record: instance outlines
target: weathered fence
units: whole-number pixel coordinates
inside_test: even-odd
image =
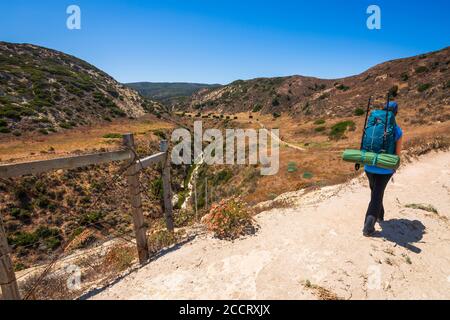
[[[123,150],[92,154],[14,164],[0,165],[0,177],[5,178],[10,178],[33,174],[38,174],[61,169],[71,169],[116,161],[125,161],[128,163],[126,173],[137,248],[139,262],[144,265],[149,259],[149,254],[147,238],[147,230],[143,214],[141,194],[139,179],[140,172],[151,165],[158,163],[162,163],[162,171],[164,210],[164,216],[168,230],[172,232],[174,228],[173,222],[172,203],[172,196],[170,180],[170,158],[168,152],[168,142],[164,140],[160,142],[160,152],[145,158],[139,159],[135,151],[134,136],[126,133],[123,137]],[[2,218],[0,215],[0,282],[3,298],[7,300],[17,300],[21,299],[14,270],[10,256],[10,251]]]

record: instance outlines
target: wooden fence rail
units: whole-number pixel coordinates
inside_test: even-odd
[[[148,167],[153,164],[162,163],[162,171],[164,206],[164,215],[168,230],[172,232],[174,228],[173,223],[172,200],[172,194],[170,180],[170,159],[168,151],[168,143],[164,139],[160,144],[160,152],[142,159],[136,159],[136,154],[134,150],[134,138],[132,134],[125,134],[123,137],[123,150],[45,160],[13,164],[0,165],[0,177],[5,178],[17,177],[25,175],[43,173],[56,170],[65,169],[71,169],[116,161],[127,161],[129,164],[126,174],[128,185],[137,249],[140,263],[143,264],[147,262],[149,258],[148,243],[142,207],[141,193],[139,179],[140,171]],[[2,291],[3,299],[10,300],[20,300],[20,295],[15,275],[10,256],[10,249],[7,242],[6,234],[4,229],[2,217],[0,215],[0,283]]]

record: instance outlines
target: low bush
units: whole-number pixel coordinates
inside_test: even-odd
[[[431,89],[431,84],[429,83],[423,83],[425,84],[420,84],[417,89],[419,91],[417,92],[422,92],[427,91],[430,87]]]
[[[252,112],[256,112],[254,113],[261,111],[262,109],[262,105],[258,104],[255,104],[253,108]]]
[[[216,174],[213,179],[213,185],[216,186],[222,183],[226,183],[227,182],[231,179],[233,175],[231,170],[224,169]]]
[[[103,213],[100,211],[92,211],[94,212],[85,213],[85,214],[81,216],[80,221],[79,220],[80,225],[90,225],[98,223],[103,216]]]
[[[335,140],[341,139],[344,135],[344,133],[348,130],[346,129],[353,130],[355,129],[355,123],[352,121],[343,121],[336,124],[331,127],[330,135],[330,139],[331,138]]]
[[[153,253],[155,253],[159,251],[164,248],[168,247],[174,244],[178,241],[178,237],[181,236],[177,233],[173,233],[169,231],[164,229],[165,230],[160,230],[155,232],[151,234],[148,240],[149,247],[149,251]]]
[[[108,139],[118,139],[122,138],[122,135],[118,133],[111,133],[103,135],[103,138]]]
[[[215,236],[221,239],[226,239],[233,240],[243,235],[255,232],[254,221],[251,213],[249,209],[239,198],[223,199],[220,203],[214,204],[208,214],[205,215],[202,219],[202,223],[204,223],[209,231],[213,232]]]
[[[450,80],[446,80],[448,81],[444,84],[444,89],[449,89],[450,87]]]
[[[419,74],[422,73],[428,72],[428,68],[424,66],[420,66],[416,68],[415,71],[415,72]]]
[[[327,129],[326,128],[325,126],[318,126],[320,127],[316,127],[315,130],[317,132],[323,132]]]
[[[11,210],[11,217],[12,215],[15,219],[22,220],[28,220],[31,218],[31,214],[29,210],[18,208],[14,208],[12,209]]]
[[[356,110],[355,108],[354,115],[357,116],[361,116],[365,114],[365,111],[361,108],[357,108]]]
[[[280,105],[280,103],[278,99],[276,98],[275,97],[272,101],[272,106],[274,106],[275,107]]]
[[[342,91],[346,91],[350,89],[350,87],[343,84],[340,84],[336,86],[337,89]]]
[[[326,121],[323,119],[319,119],[315,121],[314,124],[317,125],[321,125],[325,124]]]

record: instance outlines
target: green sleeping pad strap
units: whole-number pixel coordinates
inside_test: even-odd
[[[378,161],[379,154],[377,153],[374,158],[372,165],[375,166],[376,166],[376,165]]]

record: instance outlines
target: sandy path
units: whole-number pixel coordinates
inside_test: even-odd
[[[283,195],[296,203],[290,209],[275,209],[260,214],[257,218],[260,229],[256,235],[232,242],[220,241],[207,236],[201,236],[133,273],[97,295],[93,299],[318,299],[321,287],[345,299],[384,299],[388,298],[411,299],[450,299],[450,224],[446,217],[450,219],[450,153],[435,153],[422,157],[419,161],[402,168],[396,176],[394,183],[390,183],[385,196],[386,220],[377,238],[364,238],[361,233],[363,217],[369,198],[369,190],[365,179],[358,178],[344,185],[329,187],[304,195],[300,192]],[[431,204],[438,209],[440,215],[403,207],[409,203],[420,203]],[[310,287],[304,286],[307,280],[311,283]]]
[[[291,148],[296,149],[300,151],[306,151],[306,149],[291,143],[285,141],[281,139],[280,138],[280,137],[276,135],[271,131],[267,130],[265,126],[261,122],[257,121],[261,128],[266,130],[271,135],[272,139],[273,139],[277,140],[280,145],[284,145]]]

